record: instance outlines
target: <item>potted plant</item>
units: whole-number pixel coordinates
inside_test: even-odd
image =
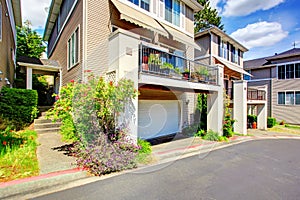
[[[185,72],[182,72],[183,79],[188,80],[189,80],[190,76],[190,71],[187,67],[184,71]]]
[[[208,72],[207,67],[201,66],[196,73],[198,74],[198,77],[199,81],[205,81],[209,73]]]
[[[169,75],[171,70],[175,68],[174,67],[171,63],[165,62],[161,65],[160,69],[161,73],[168,75]]]
[[[149,71],[155,72],[159,72],[160,70],[161,61],[160,60],[159,54],[155,54],[151,53],[149,56],[148,61]]]

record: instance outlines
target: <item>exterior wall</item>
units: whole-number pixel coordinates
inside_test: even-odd
[[[218,40],[218,36],[212,33],[212,47],[211,51],[212,55],[218,56],[219,54],[219,49]]]
[[[195,58],[201,57],[207,55],[211,54],[209,53],[210,49],[210,37],[211,36],[207,35],[206,36],[199,38],[194,42],[201,48],[199,50],[195,50]]]
[[[62,31],[62,32],[52,53],[49,58],[49,59],[56,60],[58,61],[62,68],[62,84],[65,85],[72,80],[74,80],[78,81],[82,80],[82,69],[83,47],[83,41],[82,41],[84,29],[83,31],[83,1],[78,1],[78,2],[66,25]],[[76,29],[78,26],[79,28],[79,63],[72,68],[68,70],[67,68],[68,60],[67,44],[69,39]]]
[[[272,68],[262,68],[260,69],[255,69],[251,70],[251,76],[252,74],[251,80],[260,79],[264,79],[271,78],[272,76]]]
[[[248,84],[248,88],[261,86],[266,85],[267,85],[267,97],[266,95],[267,103],[267,116],[271,117],[272,115],[272,80],[264,80],[260,81],[249,81]]]
[[[1,75],[0,73],[0,78],[2,78],[2,81],[0,81],[0,88],[1,90],[2,86],[6,86],[6,83],[5,78],[7,78],[12,86],[14,80],[15,64],[15,56],[14,51],[15,53],[16,48],[14,40],[14,36],[12,30],[10,19],[10,18],[5,16],[7,9],[6,1],[5,0],[1,0],[2,10],[1,9],[2,15],[2,40],[0,40],[0,70],[1,70],[3,74]],[[15,27],[12,28],[15,29]]]
[[[191,125],[195,123],[194,118],[197,101],[197,94],[190,92],[185,92],[178,98],[181,100],[182,104],[182,126],[185,127]]]
[[[270,61],[273,63],[271,64],[276,64],[290,62],[299,61],[300,60],[300,56],[290,56],[292,57],[288,57],[274,60]]]
[[[273,104],[272,111],[272,116],[276,118],[277,122],[283,120],[287,123],[296,124],[300,124],[300,118],[299,120],[300,112],[300,105],[278,105],[278,92],[289,91],[300,91],[300,79],[282,80],[273,79],[272,86],[272,106]]]
[[[96,0],[89,0],[85,9],[87,13],[87,17],[86,24],[87,22],[86,33],[86,61],[85,70],[91,70],[93,74],[101,76],[107,72],[108,68],[108,60],[109,54],[108,49],[108,39],[111,32],[110,20],[111,10],[111,5],[108,0],[104,0],[100,2]],[[85,77],[89,76],[85,73]]]

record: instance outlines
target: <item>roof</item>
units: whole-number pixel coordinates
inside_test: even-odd
[[[241,67],[238,65],[234,63],[232,63],[222,58],[217,56],[212,56],[216,59],[222,64],[230,69],[239,73],[244,74],[249,76],[253,76],[247,72]]]
[[[14,19],[17,26],[22,26],[21,8],[21,5],[20,0],[14,0],[10,1],[12,2],[13,11],[14,15]]]
[[[59,13],[61,4],[62,4],[62,0],[52,0],[51,3],[49,10],[49,11],[46,24],[45,26],[43,39],[46,41],[48,41],[51,33],[54,26]]]
[[[17,58],[17,62],[20,63],[26,63],[36,65],[40,65],[49,66],[60,67],[59,63],[57,61],[53,60],[46,59],[34,58],[29,57],[25,56],[21,56]]]
[[[274,60],[283,58],[288,57],[296,56],[300,55],[300,48],[295,48],[288,50],[284,52],[277,54],[273,55],[275,56],[268,57],[268,60]]]
[[[288,50],[278,54],[276,53],[275,55],[271,56],[254,59],[250,60],[244,61],[244,69],[248,70],[249,69],[254,69],[268,67],[273,66],[274,64],[272,65],[272,61],[279,59],[291,57],[296,56],[300,56],[300,48],[294,48],[289,50]]]
[[[249,50],[243,45],[233,38],[227,34],[226,33],[215,26],[213,26],[211,27],[206,29],[199,32],[195,34],[195,41],[198,37],[202,37],[202,36],[210,33],[211,32],[217,35],[222,37],[222,39],[224,39],[240,49],[241,51],[246,52]]]

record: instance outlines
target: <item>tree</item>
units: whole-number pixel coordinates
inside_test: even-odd
[[[224,29],[224,25],[221,22],[221,18],[222,17],[218,16],[218,12],[217,10],[210,7],[210,1],[208,0],[197,0],[199,4],[203,6],[203,10],[201,10],[197,13],[195,15],[195,33],[199,32],[201,29],[205,29],[211,27],[212,25],[217,27],[222,30]]]
[[[30,21],[26,20],[23,26],[21,27],[17,27],[17,57],[24,56],[26,56],[36,58],[40,58],[40,57],[44,51],[45,52],[46,47],[43,45],[41,36],[38,35],[37,32],[32,30]]]

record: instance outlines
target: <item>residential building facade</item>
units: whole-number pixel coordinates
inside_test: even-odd
[[[109,81],[117,82],[120,78],[127,78],[133,80],[136,88],[141,93],[134,102],[135,111],[134,116],[131,120],[130,130],[134,136],[146,139],[177,133],[184,127],[194,123],[194,115],[196,103],[196,93],[202,92],[209,93],[209,98],[215,99],[208,106],[208,128],[218,132],[222,133],[222,124],[223,110],[223,97],[222,92],[223,78],[218,75],[223,73],[223,68],[194,62],[194,48],[198,48],[194,41],[194,12],[200,11],[201,7],[195,0],[103,0],[99,1],[93,0],[67,0],[63,1],[53,0],[51,4],[45,30],[44,38],[48,43],[48,57],[53,60],[57,60],[62,68],[62,85],[72,80],[85,82],[90,74],[105,77]],[[192,78],[191,74],[200,68],[204,68],[208,71],[205,82],[196,77]]]
[[[265,108],[266,102],[264,96],[266,92],[264,88],[247,88],[247,81],[243,80],[244,75],[251,76],[251,75],[243,69],[243,54],[249,50],[233,38],[228,35],[223,31],[216,27],[212,26],[212,27],[201,31],[195,34],[195,41],[200,48],[195,50],[195,60],[210,65],[220,65],[224,67],[224,87],[226,94],[231,99],[230,106],[232,109],[233,118],[237,120],[234,124],[234,131],[244,134],[247,134],[247,104],[252,104],[262,108],[258,118],[259,118],[258,127],[261,129],[266,129],[266,112]],[[260,96],[255,95],[253,94],[259,94]]]
[[[300,55],[300,48],[294,48],[284,52],[276,54],[272,56],[250,60],[244,62],[244,69],[251,73],[253,77],[247,77],[248,81],[248,85],[253,86],[257,86],[268,85],[268,116],[275,117],[277,121],[284,121],[287,123],[296,124],[300,124]],[[249,106],[249,113],[253,109]]]
[[[16,26],[22,26],[21,11],[20,0],[1,0],[0,3],[0,90],[4,86],[12,86],[14,82],[15,75],[16,59],[16,48],[17,44],[16,35]]]

